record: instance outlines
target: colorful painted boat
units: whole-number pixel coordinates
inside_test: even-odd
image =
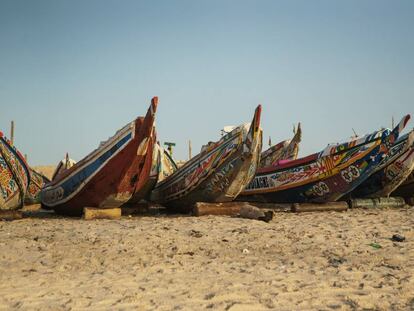
[[[412,172],[408,177],[392,194],[392,196],[397,196],[407,198],[413,198],[414,196],[414,172]]]
[[[364,182],[353,191],[350,195],[351,198],[361,198],[365,197],[368,198],[387,197],[405,181],[414,169],[414,130],[409,133],[401,137],[392,147],[387,157],[382,162],[374,173]]]
[[[242,125],[234,129],[221,138],[218,142],[210,144],[202,149],[201,153],[191,159],[171,175],[159,183],[152,192],[151,199],[156,202],[168,207],[183,211],[188,211],[194,203],[199,201],[210,202],[226,202],[234,200],[237,196],[253,178],[259,161],[262,144],[262,131],[260,127],[261,106],[259,105],[256,109],[252,123]]]
[[[41,202],[40,196],[41,192],[41,191],[46,184],[50,182],[48,178],[41,174],[30,168],[30,173],[31,177],[28,189],[25,198],[24,202],[26,205],[35,204],[40,204]]]
[[[125,126],[85,158],[58,176],[42,190],[41,196],[43,208],[53,209],[57,212],[72,215],[80,215],[85,207],[111,208],[120,206],[128,201],[133,197],[146,196],[150,190],[147,185],[149,181],[153,155],[153,150],[156,143],[156,134],[154,126],[155,115],[158,102],[158,98],[154,97],[145,117],[140,117]]]
[[[259,166],[260,168],[278,164],[280,160],[281,161],[289,161],[297,159],[298,154],[299,150],[299,145],[301,141],[302,132],[301,128],[301,124],[299,123],[297,128],[294,132],[294,137],[290,140],[285,140],[271,147],[265,151],[261,153],[260,165]]]
[[[30,170],[23,156],[0,131],[0,210],[15,210],[23,207],[25,195],[29,187],[30,179]]]
[[[70,158],[68,153],[66,153],[65,158],[58,163],[52,176],[52,180],[54,180],[57,176],[61,174],[76,164],[76,161]]]
[[[321,152],[310,156],[279,165],[259,169],[254,179],[242,193],[238,200],[243,201],[271,202],[290,203],[336,201],[357,187],[373,173],[399,135],[409,119],[407,115],[392,132],[388,129],[378,131],[366,136],[346,143],[329,146]]]

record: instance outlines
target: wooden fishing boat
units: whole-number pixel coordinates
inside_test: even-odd
[[[408,177],[392,194],[392,196],[397,196],[407,198],[413,198],[414,196],[414,172],[412,172]]]
[[[297,128],[294,132],[294,137],[290,140],[285,140],[271,147],[265,151],[261,152],[260,163],[259,168],[265,167],[273,165],[277,165],[281,161],[289,161],[297,159],[298,154],[299,150],[299,145],[301,141],[302,132],[301,128],[301,124],[299,123]]]
[[[403,136],[392,146],[388,155],[380,164],[375,172],[365,181],[348,195],[352,198],[361,198],[365,197],[368,198],[387,197],[403,183],[413,171],[414,167],[414,130]]]
[[[57,176],[61,174],[76,164],[76,161],[70,158],[68,153],[66,153],[65,158],[58,163],[52,176],[52,180],[54,180]]]
[[[15,210],[23,207],[24,203],[24,198],[30,183],[30,170],[23,156],[0,131],[0,210]]]
[[[40,196],[42,188],[48,183],[51,181],[48,178],[34,170],[30,168],[30,173],[31,177],[28,189],[25,198],[24,202],[26,205],[35,204],[40,204],[41,202]]]
[[[158,184],[152,192],[151,199],[156,202],[168,207],[183,211],[188,211],[195,202],[226,202],[234,200],[237,196],[253,178],[259,161],[262,144],[262,131],[260,127],[261,106],[259,105],[256,109],[252,123],[239,126],[228,133],[215,143],[211,143],[207,146],[203,148],[201,152],[186,163],[176,171]]]
[[[125,207],[130,207],[136,204],[141,203],[142,200],[149,201],[149,197],[152,190],[158,182],[160,182],[177,170],[177,166],[175,162],[169,153],[157,142],[154,147],[153,150],[152,164],[148,180],[145,187],[139,192],[135,194],[131,198],[125,205]],[[146,193],[148,195],[143,195],[142,193]]]
[[[378,131],[366,136],[346,143],[329,146],[321,152],[310,156],[279,165],[259,169],[254,179],[242,193],[238,200],[243,201],[272,202],[288,203],[297,202],[324,202],[337,200],[354,189],[370,176],[388,152],[390,147],[397,139],[410,117],[406,116],[392,132],[388,129]]]
[[[154,120],[158,102],[158,98],[154,97],[145,117],[140,117],[125,126],[85,158],[58,176],[42,190],[41,196],[43,208],[53,209],[57,212],[72,215],[80,215],[85,207],[109,208],[118,207],[125,203],[133,197],[146,196],[151,189],[147,187],[152,163],[153,151],[156,141],[156,134],[154,126]]]

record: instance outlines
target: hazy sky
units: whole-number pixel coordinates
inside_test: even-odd
[[[126,123],[145,113],[153,95],[160,98],[157,123],[160,140],[176,142],[175,156],[179,159],[187,159],[187,140],[192,139],[194,152],[204,143],[219,138],[220,129],[226,125],[235,125],[250,121],[256,104],[263,104],[262,125],[267,146],[268,135],[275,142],[292,136],[292,124],[301,121],[303,130],[301,156],[320,151],[327,143],[349,139],[353,129],[361,135],[391,124],[392,115],[396,120],[406,113],[414,113],[414,1],[380,0],[304,1],[211,1],[124,1],[0,0],[0,129],[9,136],[9,120],[16,120],[15,144],[24,153],[28,154],[30,165],[55,164],[68,151],[74,159],[79,160]]]

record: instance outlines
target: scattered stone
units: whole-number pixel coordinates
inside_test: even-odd
[[[199,231],[195,230],[191,230],[189,234],[190,236],[198,238],[200,238],[204,235]]]
[[[243,249],[243,254],[248,254],[251,252],[247,249]]]
[[[394,234],[391,239],[392,241],[397,242],[401,242],[405,241],[406,238],[403,236],[398,234]]]

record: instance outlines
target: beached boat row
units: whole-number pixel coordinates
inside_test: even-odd
[[[30,168],[21,153],[0,133],[0,210],[19,209],[25,204],[41,203],[43,208],[52,209],[59,213],[71,215],[80,215],[85,207],[110,208],[136,204],[144,200],[154,202],[176,210],[189,211],[196,202],[227,202],[236,200],[243,201],[287,203],[314,202],[326,202],[359,197],[373,197],[388,196],[393,193],[407,197],[414,197],[414,131],[399,137],[411,117],[406,115],[394,129],[381,129],[363,137],[339,144],[330,145],[318,153],[297,159],[302,130],[299,124],[292,139],[281,142],[262,152],[262,131],[260,125],[262,109],[260,105],[256,108],[251,122],[230,129],[216,142],[203,146],[202,151],[179,168],[170,155],[157,142],[155,119],[159,98],[154,97],[145,116],[136,118],[80,161],[76,163],[67,156],[58,166],[51,181]]]

